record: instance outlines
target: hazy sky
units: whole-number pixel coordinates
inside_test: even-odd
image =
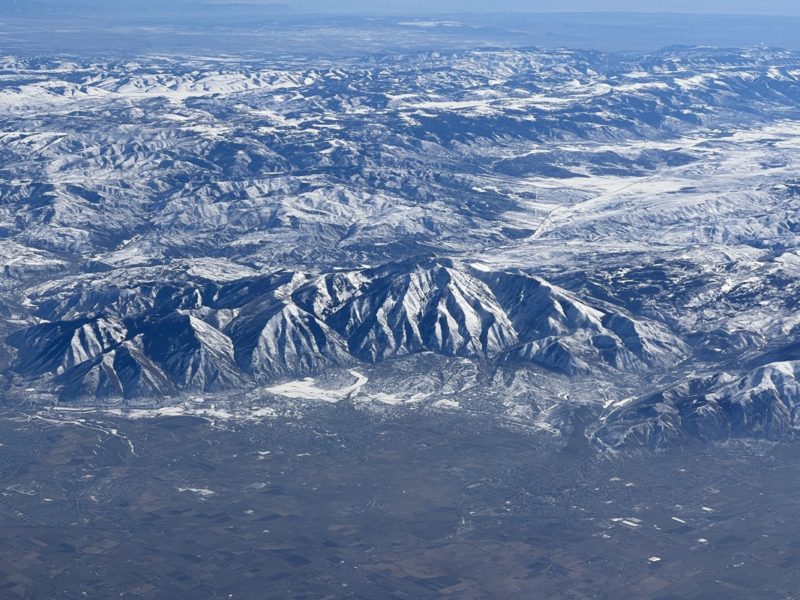
[[[484,12],[497,11],[612,11],[741,14],[773,14],[800,15],[800,0],[601,0],[287,0],[264,0],[309,9],[320,9],[333,12],[344,11],[391,12],[443,12],[476,11]]]
[[[103,8],[106,12],[121,8],[125,9],[150,8],[167,9],[178,6],[186,10],[206,4],[268,4],[282,5],[295,10],[334,13],[409,14],[457,13],[462,12],[609,12],[651,12],[785,15],[800,16],[800,0],[526,0],[0,0],[0,10],[10,6],[18,10],[27,6],[68,7],[73,10]]]

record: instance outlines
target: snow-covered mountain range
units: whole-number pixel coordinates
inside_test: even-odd
[[[565,435],[580,421],[590,442],[605,448],[755,436],[783,440],[800,430],[800,312],[800,216],[800,53],[769,49],[672,48],[642,56],[530,48],[372,55],[355,59],[142,56],[134,60],[0,57],[0,382],[5,403],[139,405],[179,402],[190,395],[241,396],[245,401],[326,396],[323,380],[332,386],[358,372],[357,385],[327,389],[329,398],[374,404],[464,408]]]

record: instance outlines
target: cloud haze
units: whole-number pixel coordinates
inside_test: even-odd
[[[113,11],[117,9],[133,10],[142,9],[154,9],[168,10],[174,7],[189,10],[206,5],[263,5],[303,12],[381,14],[418,14],[476,12],[593,12],[686,13],[789,15],[800,15],[800,3],[796,0],[767,0],[759,2],[755,0],[663,0],[656,2],[637,0],[0,0],[0,8],[21,10],[35,6],[42,7]]]
[[[800,15],[800,4],[795,0],[769,0],[760,2],[753,0],[666,0],[658,2],[650,2],[638,0],[436,0],[297,0],[291,5],[306,10],[323,10],[327,12],[401,12],[405,13],[420,12],[458,12],[462,11],[479,12],[518,11],[522,12],[597,11],[662,12],[737,14],[773,14]]]

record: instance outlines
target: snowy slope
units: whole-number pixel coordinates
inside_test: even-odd
[[[0,382],[6,402],[178,402],[193,394],[232,398],[309,396],[373,405],[469,410],[564,434],[588,418],[587,437],[602,447],[669,444],[750,435],[777,439],[794,435],[800,295],[800,54],[776,49],[673,48],[642,56],[526,48],[378,54],[353,58],[285,57],[142,56],[130,58],[0,57]]]

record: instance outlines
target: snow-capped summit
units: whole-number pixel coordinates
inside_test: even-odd
[[[9,402],[169,402],[196,393],[273,400],[277,390],[310,389],[306,378],[359,378],[336,397],[364,403],[390,398],[393,405],[456,406],[560,433],[587,419],[586,437],[605,447],[754,435],[776,438],[794,435],[800,258],[798,252],[800,54],[777,49],[672,48],[646,55],[526,48],[388,52],[360,58],[288,57],[139,56],[134,59],[8,56],[1,59],[0,110],[0,383]]]

